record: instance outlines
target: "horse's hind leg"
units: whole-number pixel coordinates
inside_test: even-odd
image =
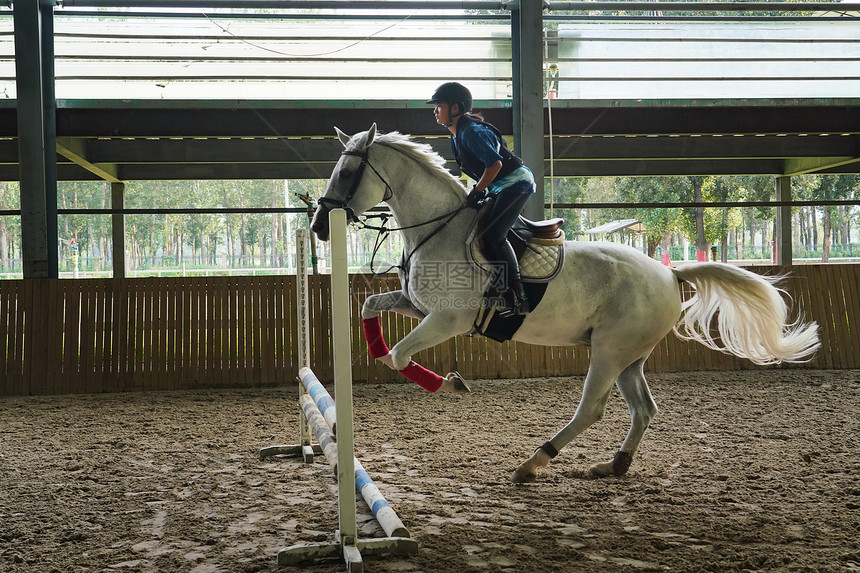
[[[512,478],[515,483],[522,483],[534,481],[539,469],[547,466],[552,458],[578,435],[603,417],[606,404],[612,388],[622,369],[614,358],[608,355],[612,352],[602,352],[594,346],[590,366],[586,377],[580,402],[571,421],[551,439],[536,450],[533,455],[516,470]]]
[[[646,357],[643,357],[626,368],[619,377],[616,383],[620,392],[627,403],[631,418],[631,426],[626,438],[612,461],[591,466],[591,472],[597,476],[604,477],[613,475],[620,476],[625,474],[640,443],[644,433],[657,412],[657,408],[646,381],[643,370]]]

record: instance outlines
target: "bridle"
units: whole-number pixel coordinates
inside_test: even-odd
[[[365,168],[369,167],[385,186],[386,192],[383,197],[382,201],[386,201],[392,197],[393,191],[388,182],[370,162],[368,157],[369,147],[362,151],[350,150],[344,150],[340,156],[355,156],[361,158],[361,162],[357,170],[353,176],[353,181],[344,199],[337,199],[325,197],[318,198],[318,205],[327,211],[336,208],[345,209],[348,222],[358,221],[355,214],[349,203],[357,191],[362,181]]]
[[[370,162],[368,157],[369,147],[362,151],[352,150],[344,150],[341,155],[361,157],[361,163],[353,177],[351,186],[344,199],[337,199],[325,197],[318,198],[318,205],[327,211],[337,208],[345,210],[348,222],[359,222],[363,228],[374,230],[378,232],[371,259],[370,269],[373,274],[384,274],[396,268],[406,271],[410,260],[420,247],[441,231],[454,217],[468,207],[465,203],[454,210],[421,223],[402,227],[392,228],[387,227],[388,214],[376,215],[384,219],[383,224],[379,226],[372,226],[358,220],[349,204],[361,183],[366,167],[369,167],[385,186],[386,192],[383,197],[382,201],[388,201],[393,195],[393,190],[388,182]],[[408,255],[402,257],[400,264],[392,265],[386,270],[378,272],[373,269],[373,262],[378,250],[389,234],[393,231],[401,231],[420,227],[441,221],[441,223],[417,244]]]

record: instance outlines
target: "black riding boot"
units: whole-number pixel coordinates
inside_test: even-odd
[[[507,281],[506,285],[507,290],[503,295],[506,302],[506,311],[511,314],[520,315],[526,314],[530,312],[529,302],[524,290],[517,258],[514,249],[506,239],[494,249],[497,261],[504,265],[504,270]]]

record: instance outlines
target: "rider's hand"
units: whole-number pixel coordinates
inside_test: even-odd
[[[476,209],[480,208],[481,205],[486,196],[485,191],[480,191],[474,187],[467,196],[466,201],[466,206]]]

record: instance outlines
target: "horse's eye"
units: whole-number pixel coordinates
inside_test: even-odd
[[[340,171],[340,177],[343,178],[348,178],[352,177],[352,173],[353,174],[351,170],[345,168]]]

